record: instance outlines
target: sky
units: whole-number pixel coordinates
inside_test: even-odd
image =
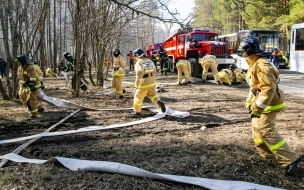
[[[171,12],[175,12],[180,13],[179,15],[175,15],[176,18],[180,19],[182,19],[178,21],[182,21],[187,18],[187,16],[191,13],[193,9],[195,4],[194,0],[172,0],[172,3],[169,4],[168,7]],[[179,27],[179,25],[178,24],[174,24],[171,30],[174,31],[178,29]],[[175,10],[176,8],[176,11]]]

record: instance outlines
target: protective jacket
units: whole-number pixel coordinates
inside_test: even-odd
[[[54,74],[52,68],[49,67],[46,71],[46,77],[52,77],[56,74]]]
[[[201,61],[202,69],[203,67],[202,79],[205,80],[206,80],[209,68],[211,69],[215,80],[217,81],[221,80],[219,78],[218,69],[217,71],[218,63],[217,58],[213,55],[205,55]]]
[[[178,72],[178,81],[179,83],[182,82],[183,76],[182,74],[184,74],[185,82],[186,82],[190,81],[191,71],[191,66],[190,62],[184,59],[179,60],[176,64],[176,65]]]
[[[232,84],[232,80],[233,76],[234,76],[233,71],[232,71],[229,69],[223,69],[219,72],[219,76],[221,83],[223,83],[227,85],[231,85]]]
[[[126,63],[125,59],[119,54],[118,56],[114,58],[113,63],[112,80],[112,86],[118,96],[122,96],[123,92],[123,88],[122,81],[125,75],[125,71]]]
[[[231,71],[233,72],[232,84],[233,83],[241,83],[246,79],[246,75],[244,75],[240,69],[235,69]]]
[[[246,80],[250,87],[249,95],[248,96],[246,102],[247,105],[254,103],[260,108],[264,110],[264,112],[275,111],[279,111],[283,110],[285,105],[284,100],[284,95],[282,91],[278,88],[279,78],[279,73],[277,69],[273,65],[268,62],[266,58],[259,58],[259,55],[254,54],[246,58],[249,68],[247,72]]]
[[[24,64],[26,65],[22,66],[21,73],[22,71],[22,77],[19,78],[22,79],[23,77],[24,82],[23,87],[24,85],[28,92],[29,91],[29,95],[27,103],[29,111],[31,112],[32,116],[36,116],[38,112],[38,110],[41,110],[42,108],[40,104],[39,106],[38,99],[38,89],[42,86],[40,81],[39,78],[39,70],[41,71],[39,67],[38,68],[36,67],[32,64]],[[34,83],[35,91],[30,91],[29,90],[29,85],[30,83]]]
[[[17,77],[19,81],[19,89],[18,94],[21,100],[21,101],[25,108],[29,107],[27,105],[27,101],[29,90],[29,88],[27,87],[23,77],[23,70],[22,66],[19,66],[17,72]]]
[[[162,74],[164,72],[167,76],[168,65],[167,61],[168,57],[167,59],[167,54],[166,50],[162,49],[161,48],[158,52],[158,54],[160,61],[160,70]]]
[[[158,101],[160,100],[157,94],[156,87],[156,80],[155,78],[156,68],[153,62],[149,59],[145,57],[137,57],[137,61],[135,65],[135,71],[136,75],[135,84],[136,90],[134,98],[134,103],[133,110],[138,113],[140,113],[141,112],[143,100],[145,96],[148,96],[154,104],[158,107],[159,107]]]

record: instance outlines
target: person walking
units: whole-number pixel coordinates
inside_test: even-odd
[[[191,66],[190,62],[184,59],[180,59],[176,64],[177,69],[178,73],[178,81],[179,85],[183,84],[181,83],[183,78],[185,78],[185,80],[184,84],[188,84],[192,82],[190,81],[191,71]]]
[[[156,80],[155,78],[156,68],[152,60],[148,59],[144,54],[143,50],[139,48],[133,51],[137,61],[135,65],[135,71],[136,75],[135,84],[136,89],[134,97],[133,111],[132,115],[140,115],[140,114],[142,110],[142,105],[143,101],[146,96],[151,99],[152,102],[159,108],[161,108],[161,110],[164,114],[166,112],[166,108],[165,105],[160,99],[157,93],[156,86]]]
[[[299,162],[303,161],[301,156],[291,149],[284,138],[279,134],[275,128],[275,123],[276,117],[279,112],[284,110],[285,105],[283,92],[279,88],[278,84],[280,80],[278,70],[276,66],[268,62],[269,53],[261,51],[259,41],[254,38],[247,38],[241,42],[240,46],[244,51],[244,56],[246,57],[246,61],[249,67],[247,73],[246,80],[250,87],[250,90],[246,102],[246,107],[252,119],[252,130],[255,146],[260,156],[264,158],[274,157],[281,166],[286,167],[286,174],[291,175],[293,174]]]
[[[130,51],[127,55],[129,59],[129,61],[130,71],[134,71],[134,55],[132,51]]]
[[[39,104],[38,99],[38,89],[42,86],[40,81],[39,80],[39,75],[37,69],[33,66],[34,62],[33,61],[29,62],[28,57],[24,54],[19,54],[16,59],[21,66],[19,67],[17,75],[18,76],[20,81],[24,82],[19,84],[25,89],[25,91],[29,93],[27,98],[26,99],[27,107],[31,114],[31,117],[37,117],[38,113],[39,112],[43,112],[44,108]]]
[[[2,78],[4,78],[6,74],[6,70],[7,64],[1,57],[0,59],[0,73]]]
[[[166,50],[164,50],[164,46],[162,44],[160,47],[160,51],[159,49],[158,54],[160,61],[160,70],[163,76],[163,72],[166,76],[167,75],[168,67],[168,62],[167,64],[168,58]]]
[[[219,84],[221,84],[217,68],[218,67],[218,63],[217,58],[213,55],[209,55],[211,54],[206,53],[204,57],[203,57],[201,61],[201,65],[203,69],[202,77],[203,83],[206,82],[207,75],[210,67],[210,70],[211,68],[215,81]]]
[[[282,55],[280,51],[279,52],[277,48],[274,48],[274,50],[271,55],[270,58],[270,60],[278,69],[279,67],[280,62],[282,62]]]
[[[122,84],[125,73],[126,62],[122,55],[121,54],[119,49],[117,48],[115,48],[113,52],[114,56],[113,64],[112,79],[112,86],[115,91],[117,96],[121,99],[123,98],[123,94],[124,92],[123,88],[123,84]]]

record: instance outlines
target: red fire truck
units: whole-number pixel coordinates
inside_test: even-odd
[[[152,51],[156,51],[158,54],[158,52],[160,48],[160,46],[164,43],[153,43],[153,44],[146,46],[146,48],[147,56],[150,60],[152,56]]]
[[[191,29],[180,29],[169,37],[163,44],[164,48],[167,52],[169,58],[168,65],[170,73],[176,71],[175,63],[180,59],[186,59],[191,62],[192,70],[192,77],[201,77],[202,73],[202,68],[199,61],[204,55],[208,53],[217,57],[219,65],[218,66],[218,71],[224,68],[228,68],[230,64],[234,63],[234,59],[230,56],[229,57],[228,47],[226,43],[217,41],[218,37],[218,34],[214,32],[210,32],[209,30]]]

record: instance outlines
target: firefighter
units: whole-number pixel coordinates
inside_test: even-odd
[[[22,87],[27,93],[28,91],[28,95],[22,94],[22,100],[23,102],[26,98],[27,107],[31,114],[31,117],[35,117],[39,114],[37,113],[40,112],[44,111],[44,109],[38,102],[38,89],[42,86],[41,83],[38,78],[39,76],[37,69],[33,65],[33,61],[29,62],[28,57],[24,54],[19,54],[16,59],[21,66],[19,67],[18,72],[18,76],[20,81],[20,87],[22,83]],[[27,96],[27,98],[24,97]]]
[[[142,104],[145,97],[146,96],[151,99],[152,102],[159,108],[160,108],[163,113],[166,111],[166,108],[163,102],[162,102],[157,94],[156,86],[156,82],[155,78],[156,68],[153,62],[144,55],[144,51],[142,49],[138,48],[137,49],[133,51],[137,61],[135,65],[135,70],[136,76],[135,83],[136,91],[134,97],[133,112],[134,110],[133,115],[140,115],[142,108]]]
[[[72,55],[71,56],[69,52],[65,52],[64,55],[64,56],[67,61],[67,63],[64,67],[64,71],[67,72],[71,72],[69,71],[73,72],[73,63],[74,59]]]
[[[163,74],[164,72],[166,76],[167,75],[168,65],[167,61],[168,57],[167,59],[167,53],[165,49],[164,51],[164,47],[162,44],[160,47],[160,51],[159,49],[158,54],[160,61],[160,69],[162,70],[160,70],[163,76]]]
[[[231,79],[231,82],[234,83],[242,83],[245,79],[246,78],[244,74],[239,70],[235,64],[231,64],[229,67],[230,70],[232,71],[233,75]]]
[[[279,52],[277,48],[274,48],[274,50],[271,55],[270,58],[270,60],[278,69],[279,67],[280,62],[282,62],[282,55],[280,51]]]
[[[219,79],[218,84],[223,84],[227,86],[230,86],[232,83],[232,79],[234,74],[232,73],[234,72],[229,69],[223,69],[218,73],[220,81]]]
[[[201,64],[203,69],[202,78],[203,82],[207,81],[206,80],[209,68],[211,68],[215,81],[219,84],[220,84],[220,80],[217,68],[218,66],[217,58],[213,55],[210,55],[209,53],[205,54],[205,55],[201,61]]]
[[[123,98],[123,91],[124,93],[122,82],[125,75],[125,72],[126,62],[124,58],[122,56],[119,49],[117,48],[115,48],[113,52],[114,56],[113,64],[112,79],[112,86],[115,91],[116,91],[116,95],[121,99]]]
[[[49,78],[53,77],[57,77],[57,75],[53,72],[52,67],[51,65],[46,71],[46,77]]]
[[[180,59],[176,64],[176,65],[178,72],[178,81],[179,85],[183,84],[181,83],[183,78],[183,74],[185,79],[185,84],[187,84],[191,83],[190,79],[191,73],[191,66],[190,62],[184,59]]]
[[[284,109],[285,105],[283,92],[278,88],[279,78],[279,73],[277,68],[271,63],[267,62],[268,53],[264,52],[260,49],[260,43],[254,38],[247,38],[241,42],[240,46],[244,51],[244,55],[249,68],[247,72],[246,80],[250,87],[250,90],[246,102],[246,107],[252,119],[252,129],[255,146],[260,156],[264,158],[275,157],[279,164],[286,168],[286,174],[289,175],[293,174],[299,162],[302,161],[301,157],[293,150],[289,147],[286,141],[275,129],[275,120],[278,113]]]

